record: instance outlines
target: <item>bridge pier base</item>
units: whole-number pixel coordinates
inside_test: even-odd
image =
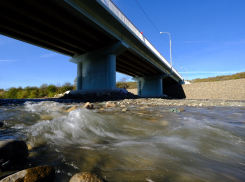
[[[137,80],[138,96],[143,97],[162,97],[167,96],[163,94],[163,90],[162,79],[167,76],[167,74],[163,74],[163,75],[150,76],[146,77],[138,77],[133,79],[136,80]]]
[[[74,57],[69,61],[77,64],[77,90],[70,92],[73,94],[78,93],[82,94],[91,92],[98,93],[102,93],[112,91],[118,91],[122,89],[116,88],[116,56],[124,52],[128,47],[123,42],[118,42],[114,44],[103,48],[98,50]]]

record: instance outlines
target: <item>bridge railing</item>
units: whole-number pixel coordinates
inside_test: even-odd
[[[163,62],[171,68],[171,66],[170,64],[161,54],[146,38],[133,24],[120,10],[111,0],[101,0],[101,2],[107,6],[124,24],[140,39],[144,42],[146,46],[150,48]],[[174,73],[176,74],[181,78],[183,77],[173,68],[172,67]]]

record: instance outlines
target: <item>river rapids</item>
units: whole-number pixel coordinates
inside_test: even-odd
[[[81,106],[83,104],[66,104],[49,101],[42,102],[27,102],[23,105],[0,106],[0,120],[4,125],[0,130],[0,140],[11,138],[23,140],[31,147],[26,163],[30,166],[50,165],[56,168],[56,182],[67,182],[75,174],[81,172],[93,172],[108,181],[167,181],[189,182],[208,181],[227,181],[241,182],[245,180],[245,107],[184,107],[185,111],[178,113],[170,112],[171,106],[152,106],[144,108],[134,105],[127,105],[127,112],[122,112],[120,107],[90,110],[83,108],[79,108],[70,112],[65,112],[66,108],[76,105]],[[99,108],[103,105],[99,103],[95,107]]]

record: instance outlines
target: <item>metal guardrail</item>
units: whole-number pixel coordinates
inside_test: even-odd
[[[139,38],[142,42],[144,42],[147,47],[151,50],[167,65],[168,65],[170,69],[171,67],[170,63],[161,55],[161,54],[146,38],[132,23],[121,11],[111,0],[101,0],[101,2],[107,6],[124,24]],[[173,68],[172,67],[174,73],[176,74],[181,78],[183,77]]]

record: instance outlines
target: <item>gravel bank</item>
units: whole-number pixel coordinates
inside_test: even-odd
[[[184,91],[186,96],[186,99],[208,99],[229,100],[245,100],[245,79],[238,79],[236,80],[219,81],[213,82],[203,82],[191,84],[182,85]]]
[[[142,105],[157,106],[179,106],[198,107],[214,106],[223,107],[245,107],[245,101],[239,101],[215,100],[196,100],[178,99],[170,99],[172,100],[167,99],[163,99],[153,98],[154,99],[148,98],[150,99],[126,99],[120,102],[122,104]]]
[[[189,99],[202,99],[207,100],[205,99],[214,100],[245,100],[245,79],[239,79],[235,80],[220,81],[212,82],[201,82],[192,84],[188,84],[171,86],[166,86],[164,89],[165,94],[173,97]],[[137,89],[128,89],[128,91],[136,95],[137,95]]]
[[[245,101],[243,100],[239,101],[235,101],[231,100],[230,101],[226,100],[204,100],[184,99],[171,99],[151,98],[140,98],[136,99],[131,99],[113,100],[109,101],[109,102],[117,104],[136,105],[160,106],[178,106],[199,107],[214,106],[223,107],[245,107]],[[53,101],[57,102],[70,104],[71,103],[84,103],[88,101],[73,99],[4,99],[0,100],[0,106],[15,105],[19,105],[23,104],[28,101],[36,102],[47,101]],[[92,102],[95,103],[103,103],[101,102]]]

